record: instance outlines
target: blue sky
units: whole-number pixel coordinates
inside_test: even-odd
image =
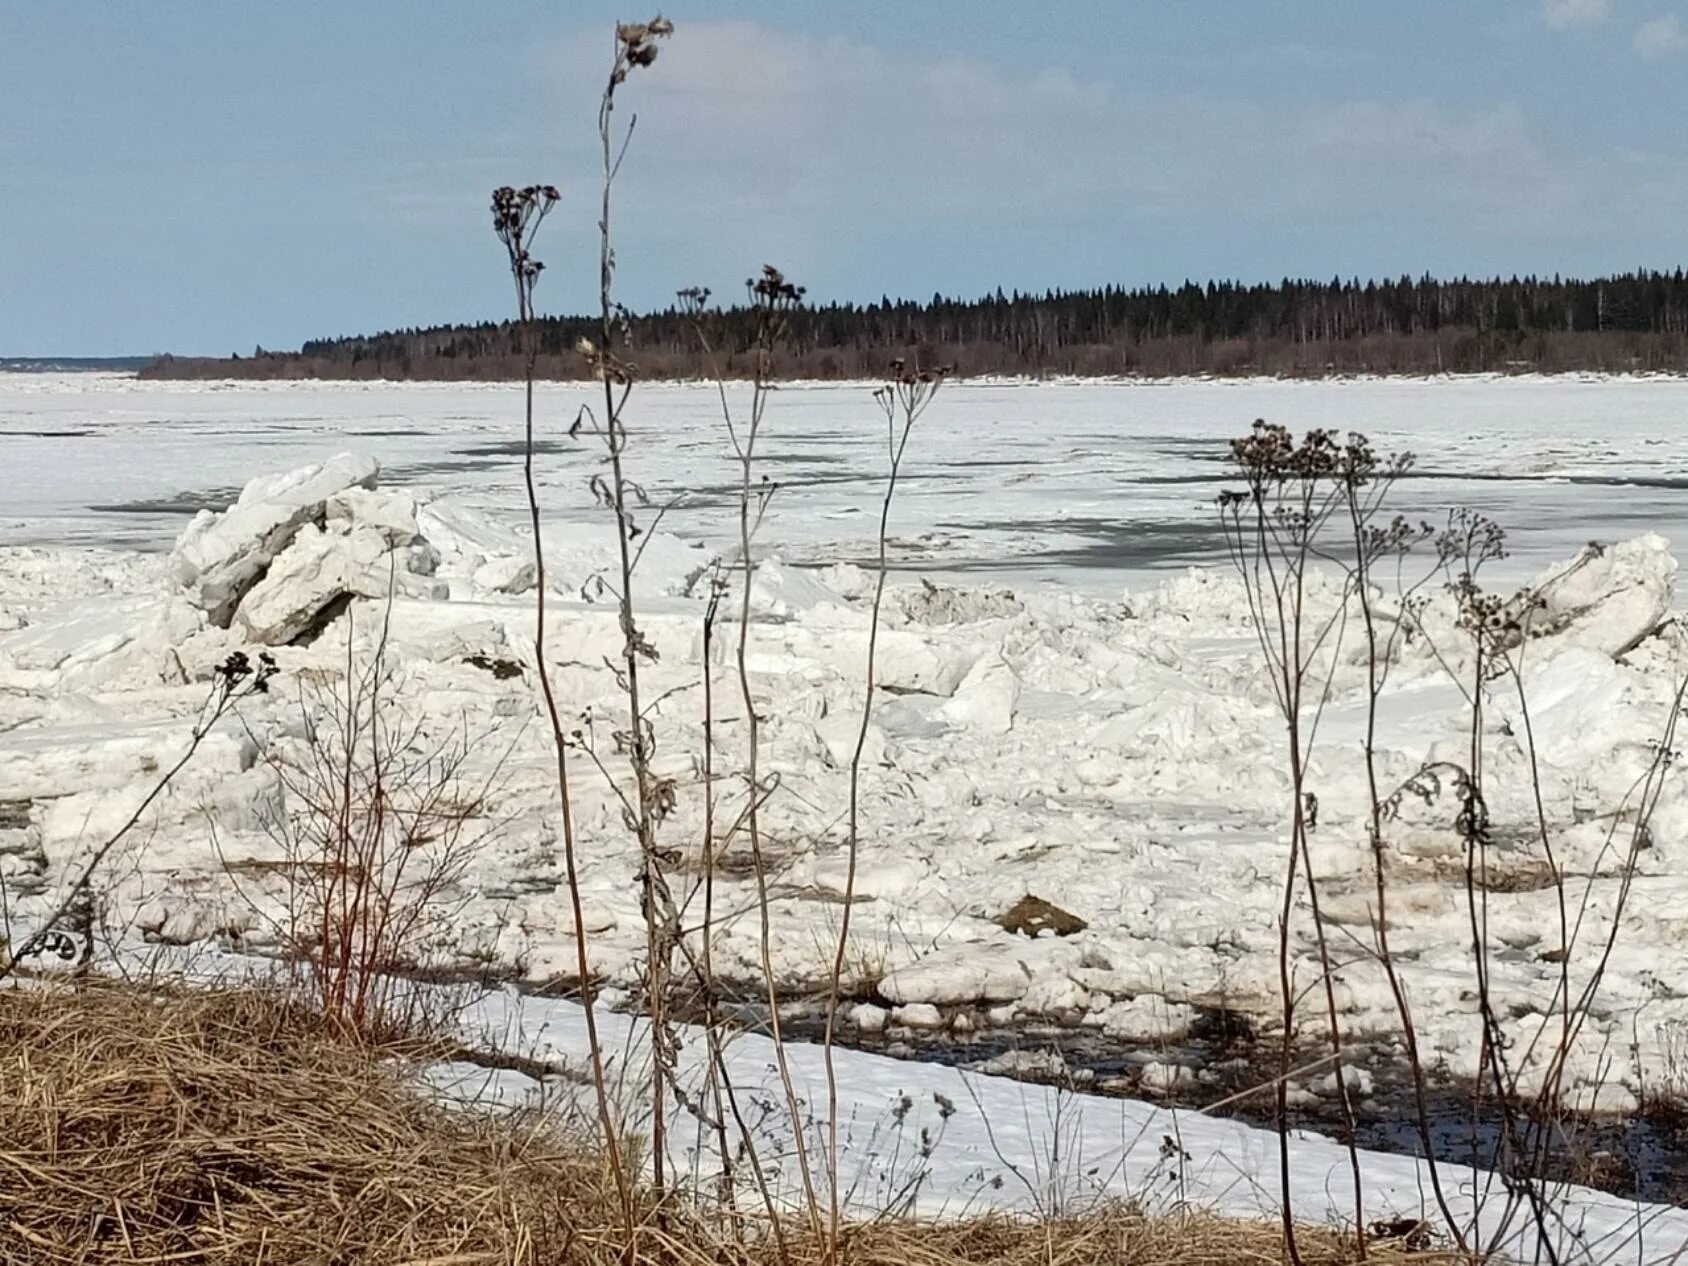
[[[1688,0],[1350,0],[1150,0],[1032,5],[981,0],[716,0],[670,7],[678,32],[655,67],[628,85],[640,122],[620,191],[621,297],[636,308],[665,302],[686,284],[729,293],[763,261],[778,264],[821,299],[1234,277],[1601,271],[1688,263]],[[212,0],[0,0],[0,354],[241,353],[331,334],[504,315],[510,302],[485,204],[496,183],[555,182],[566,196],[543,241],[545,310],[582,311],[594,303],[593,102],[606,69],[612,20],[651,15],[589,0],[452,4],[404,0],[290,0],[285,6]]]

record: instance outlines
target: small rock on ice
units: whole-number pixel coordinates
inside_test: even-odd
[[[1001,927],[1012,933],[1034,937],[1047,932],[1057,936],[1068,936],[1084,931],[1088,925],[1086,921],[1035,895],[1027,894],[996,920]]]

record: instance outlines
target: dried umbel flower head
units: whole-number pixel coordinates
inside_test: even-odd
[[[886,383],[874,390],[873,397],[888,417],[899,414],[911,424],[925,408],[942,384],[953,372],[953,367],[946,365],[931,369],[911,368],[905,358],[898,357],[891,360]]]
[[[522,232],[528,224],[547,213],[560,199],[560,193],[554,185],[530,185],[518,189],[511,186],[502,186],[493,191],[491,202],[495,231],[502,237],[507,234]]]
[[[672,35],[674,27],[671,21],[659,15],[646,23],[620,23],[616,27],[617,55],[611,82],[612,87],[624,81],[633,67],[647,67],[654,63],[658,54],[656,40]]]
[[[1447,565],[1475,575],[1485,564],[1506,558],[1505,530],[1489,516],[1461,507],[1449,513],[1446,527],[1437,538],[1436,544],[1441,561]]]
[[[1353,448],[1343,449],[1334,430],[1309,429],[1298,445],[1287,427],[1257,419],[1248,435],[1231,442],[1230,460],[1241,469],[1250,482],[1279,483],[1289,480],[1315,480],[1337,474],[1346,458],[1364,463],[1369,474],[1370,454]]]
[[[954,367],[945,365],[930,369],[910,368],[905,358],[897,357],[890,362],[886,388],[908,388],[923,386],[934,388],[953,373]]]
[[[213,670],[224,693],[231,693],[244,684],[254,693],[267,693],[269,682],[279,671],[277,662],[270,652],[261,652],[255,667],[243,651],[234,651]]]
[[[677,297],[681,311],[690,316],[696,317],[706,309],[712,292],[706,287],[697,286],[683,289],[677,292]]]
[[[746,284],[753,306],[761,308],[788,308],[798,306],[806,292],[805,288],[790,283],[780,270],[771,265],[764,265],[759,277],[748,279]]]
[[[531,300],[532,288],[545,265],[531,256],[531,243],[540,223],[560,199],[560,193],[554,185],[531,185],[520,188],[502,186],[494,190],[490,201],[495,233],[506,248],[513,276],[517,283],[525,317],[527,303]]]

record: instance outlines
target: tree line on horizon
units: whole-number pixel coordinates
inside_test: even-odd
[[[781,378],[857,379],[878,377],[891,358],[952,367],[960,375],[1095,376],[1401,374],[1452,372],[1688,371],[1688,275],[1681,268],[1583,280],[1557,278],[1342,280],[1247,284],[1229,281],[1150,287],[989,294],[979,298],[807,304],[793,310],[774,368]],[[295,352],[264,351],[230,359],[161,357],[144,376],[468,380],[520,378],[526,363],[524,335],[518,323],[504,320],[311,340]],[[677,305],[629,318],[624,353],[647,379],[699,378],[710,372],[690,315]],[[589,363],[577,347],[597,334],[597,317],[555,316],[537,320],[539,376],[561,380],[590,377]],[[755,340],[754,314],[745,306],[709,308],[700,318],[730,377],[747,371]]]

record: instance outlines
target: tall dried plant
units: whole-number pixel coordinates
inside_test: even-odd
[[[1308,764],[1349,621],[1358,623],[1365,660],[1365,830],[1372,857],[1372,950],[1389,984],[1412,1077],[1417,1128],[1443,1227],[1461,1251],[1484,1259],[1505,1247],[1526,1218],[1547,1261],[1559,1262],[1578,1234],[1559,1217],[1553,1190],[1575,1114],[1562,1100],[1568,1061],[1593,1010],[1667,775],[1673,766],[1687,679],[1674,692],[1647,765],[1611,816],[1606,842],[1575,903],[1548,817],[1523,665],[1552,589],[1599,553],[1593,546],[1565,569],[1507,599],[1486,589],[1482,576],[1505,552],[1505,533],[1487,516],[1456,509],[1442,531],[1385,514],[1386,499],[1413,462],[1410,456],[1379,458],[1363,436],[1311,431],[1298,444],[1284,428],[1260,423],[1232,449],[1246,488],[1221,496],[1221,517],[1233,564],[1242,577],[1259,649],[1286,725],[1291,791],[1291,841],[1279,943],[1286,1069],[1297,997],[1290,976],[1290,927],[1300,880],[1304,883],[1326,996],[1330,1043],[1340,1089],[1342,1048],[1308,838],[1315,800],[1307,783]],[[1424,1065],[1410,1000],[1390,938],[1390,871],[1384,830],[1410,799],[1432,803],[1451,792],[1464,860],[1462,879],[1479,1024],[1477,1078],[1471,1089],[1473,1119],[1498,1123],[1497,1152],[1485,1163],[1501,1186],[1500,1208],[1490,1208],[1488,1185],[1475,1192],[1472,1217],[1455,1216],[1436,1156]],[[1514,695],[1536,839],[1553,889],[1561,938],[1555,995],[1521,1052],[1495,999],[1489,896],[1495,885],[1488,711],[1502,689]],[[1462,758],[1431,762],[1388,791],[1380,781],[1380,701],[1404,644],[1414,638],[1455,682],[1466,705]],[[1617,893],[1585,980],[1574,988],[1572,965],[1600,874],[1617,878]],[[1427,583],[1438,576],[1452,604],[1458,648],[1441,644],[1424,619]],[[1285,1076],[1279,1076],[1277,1105],[1287,1253],[1300,1260],[1290,1202]],[[1306,586],[1316,566],[1336,580],[1335,610],[1315,616]],[[1522,1065],[1535,1058],[1544,1068],[1534,1092],[1521,1091]],[[1357,1219],[1363,1196],[1350,1129]],[[1345,1123],[1352,1123],[1351,1106],[1343,1095]],[[1428,565],[1408,567],[1423,552]]]
[[[667,1104],[677,1053],[667,1008],[674,953],[682,932],[657,838],[658,825],[673,804],[673,784],[655,774],[656,734],[642,689],[641,667],[658,659],[658,652],[638,626],[634,589],[635,571],[644,546],[639,541],[660,519],[641,526],[636,513],[649,502],[640,486],[629,477],[625,460],[628,441],[625,410],[636,380],[635,366],[620,352],[626,337],[627,314],[613,295],[616,263],[612,214],[613,189],[637,122],[634,115],[619,134],[614,124],[619,91],[632,73],[656,62],[660,40],[672,34],[673,23],[659,16],[646,23],[622,23],[616,27],[610,74],[600,97],[598,119],[601,165],[599,236],[599,341],[583,341],[580,348],[602,389],[602,418],[598,421],[610,475],[593,477],[592,490],[614,519],[617,545],[617,608],[622,644],[617,679],[627,705],[627,728],[614,738],[627,760],[633,783],[631,796],[617,788],[627,825],[637,838],[640,860],[638,879],[646,931],[645,994],[652,1055],[652,1182],[659,1205],[667,1192]]]
[[[777,788],[777,778],[763,776],[761,721],[749,666],[755,569],[754,541],[777,489],[775,482],[756,476],[757,450],[774,384],[774,353],[786,330],[788,316],[801,302],[804,291],[773,266],[764,266],[760,275],[745,282],[753,323],[748,405],[742,413],[735,410],[719,355],[708,329],[709,290],[691,287],[678,295],[715,382],[720,412],[739,475],[737,518],[740,581],[734,661],[745,725],[745,807],[724,840],[706,840],[705,875],[712,875],[715,855],[741,829],[748,841],[756,887],[760,962],[778,1075],[794,1131],[794,1148],[811,1233],[821,1231],[820,1207],[809,1150],[801,1125],[801,1107],[783,1038],[776,974],[773,967],[771,904],[768,865],[761,822],[761,807]],[[778,1216],[769,1210],[777,1230]]]
[[[542,222],[561,197],[555,187],[530,185],[519,190],[505,185],[492,194],[493,227],[506,252],[525,348],[523,476],[535,562],[535,627],[534,662],[552,740],[564,846],[565,874],[573,918],[576,967],[587,1034],[597,1115],[629,1245],[634,1235],[634,1204],[632,1186],[621,1150],[596,1018],[595,993],[581,893],[579,859],[568,758],[569,739],[558,704],[546,648],[548,585],[542,518],[535,477],[535,381],[538,350],[534,290],[544,265],[532,255],[533,238]]]
[[[1348,608],[1346,601],[1321,620],[1311,611],[1307,591],[1314,567],[1324,559],[1320,538],[1344,504],[1339,480],[1340,446],[1333,432],[1313,429],[1298,445],[1286,428],[1257,421],[1249,435],[1233,442],[1229,458],[1246,486],[1220,496],[1221,525],[1231,560],[1243,581],[1255,632],[1285,731],[1285,756],[1290,785],[1290,836],[1280,911],[1278,957],[1282,1031],[1276,1097],[1283,1226],[1287,1252],[1300,1265],[1293,1214],[1288,1129],[1288,1082],[1293,1063],[1298,991],[1293,980],[1291,947],[1297,896],[1305,887],[1320,964],[1334,1074],[1341,1106],[1351,1172],[1356,1225],[1364,1225],[1363,1185],[1355,1135],[1355,1114],[1344,1061],[1333,968],[1320,907],[1318,880],[1311,861],[1310,836],[1317,810],[1316,794],[1308,786],[1308,766],[1323,708],[1328,698]]]
[[[878,644],[884,596],[889,575],[889,519],[911,434],[951,371],[946,367],[925,370],[912,368],[900,358],[892,363],[887,381],[875,390],[872,397],[885,422],[887,468],[877,527],[875,583],[870,610],[861,713],[850,760],[846,846],[846,874],[839,931],[829,974],[823,1051],[828,1107],[827,1119],[830,1202],[828,1232],[830,1253],[842,1253],[838,1131],[839,1103],[834,1051],[855,894],[861,834],[860,799],[861,774],[875,699]]]

